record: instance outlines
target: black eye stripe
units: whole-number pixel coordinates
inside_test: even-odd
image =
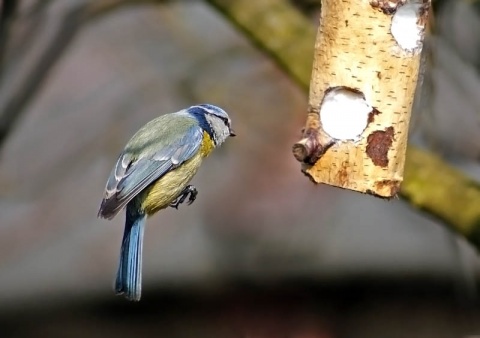
[[[204,110],[206,114],[217,117],[218,118],[222,120],[226,126],[230,127],[230,123],[229,118],[223,115],[218,114],[216,110],[220,108],[211,105],[205,104],[201,104],[193,107],[199,107]]]
[[[231,129],[229,117],[222,114],[211,107],[206,105],[199,105],[188,108],[189,113],[196,117],[200,125],[204,130],[208,132],[211,137],[213,137],[214,132],[210,123],[206,118],[208,116],[214,117],[221,120],[224,124],[229,130]]]
[[[217,118],[221,119],[224,123],[226,126],[230,127],[230,122],[228,118],[224,116],[222,116],[215,114],[209,112],[208,114]]]
[[[230,126],[229,120],[228,119],[224,117],[220,117],[225,124],[225,125]]]

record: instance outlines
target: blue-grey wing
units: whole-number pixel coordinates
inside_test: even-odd
[[[163,147],[149,156],[141,156],[137,160],[133,154],[126,152],[122,153],[118,159],[116,164],[111,173],[106,185],[105,194],[98,215],[100,217],[111,219],[136,196],[149,185],[171,170],[177,167],[195,155],[200,148],[202,142],[203,132],[201,128],[197,126],[192,126],[185,134],[170,144]]]

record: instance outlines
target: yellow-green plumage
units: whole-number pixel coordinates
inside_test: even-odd
[[[142,192],[141,201],[141,209],[145,211],[148,215],[152,215],[162,209],[166,208],[174,201],[195,175],[203,159],[211,153],[215,146],[208,133],[204,132],[202,144],[199,152],[177,169],[170,171]]]
[[[203,158],[207,157],[213,150],[215,147],[215,145],[213,141],[207,132],[204,131],[203,133],[203,137],[202,144],[200,150],[200,152]]]
[[[142,192],[141,203],[141,209],[145,211],[148,215],[152,215],[158,211],[167,207],[177,198],[196,173],[202,161],[202,157],[200,153],[198,153],[189,160],[175,170],[169,172]]]

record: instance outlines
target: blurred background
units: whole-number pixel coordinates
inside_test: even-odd
[[[401,199],[386,201],[326,186],[312,186],[291,154],[291,145],[299,138],[307,106],[307,94],[207,1],[25,0],[1,2],[0,55],[0,337],[203,337],[207,338],[472,337],[480,334],[480,301],[477,290],[480,274],[480,261],[474,248],[429,216],[417,212]],[[108,174],[124,144],[139,127],[156,116],[202,102],[217,104],[229,112],[238,136],[229,140],[205,162],[194,181],[200,195],[192,206],[163,211],[150,220],[145,237],[143,298],[139,304],[115,296],[112,289],[123,229],[123,213],[110,222],[96,218]],[[480,181],[480,3],[473,1],[435,1],[435,34],[430,38],[422,100],[412,120],[412,142],[426,146],[472,177]],[[319,0],[278,1],[287,2],[314,26],[318,23]]]

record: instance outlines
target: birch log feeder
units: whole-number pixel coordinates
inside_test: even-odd
[[[377,1],[359,0],[322,0],[320,25],[316,37],[313,68],[311,78],[307,119],[302,139],[293,146],[294,157],[302,163],[302,171],[314,181],[387,198],[394,197],[399,191],[403,176],[410,116],[420,67],[420,57],[430,4],[429,0],[408,1],[404,0]]]

